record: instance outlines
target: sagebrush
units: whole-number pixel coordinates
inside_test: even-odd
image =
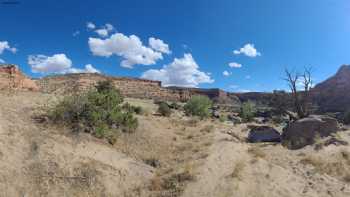
[[[253,103],[249,101],[246,102],[242,104],[239,116],[241,117],[244,122],[248,122],[252,121],[256,114],[256,109],[254,103]]]
[[[184,109],[186,114],[192,116],[197,116],[203,119],[204,118],[209,117],[210,113],[210,109],[212,106],[212,102],[208,97],[204,96],[194,96],[185,104]]]
[[[108,138],[120,131],[125,132],[134,132],[138,125],[138,120],[133,116],[134,110],[124,109],[121,105],[123,101],[123,98],[118,90],[114,87],[110,81],[101,81],[103,82],[98,82],[94,89],[82,93],[78,93],[71,96],[66,96],[56,105],[48,110],[48,118],[54,123],[69,126],[75,131],[83,131],[91,133],[99,138],[106,137]]]
[[[166,102],[163,102],[159,103],[158,109],[158,113],[159,113],[163,116],[169,117],[170,116],[172,111],[171,110],[169,106]]]

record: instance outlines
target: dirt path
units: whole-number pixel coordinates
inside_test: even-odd
[[[301,152],[287,150],[279,145],[259,144],[250,144],[240,141],[236,138],[222,132],[216,132],[213,144],[209,150],[209,155],[204,164],[197,169],[197,180],[188,184],[182,196],[185,197],[194,197],[198,196],[205,197],[279,197],[283,196],[288,197],[327,197],[344,197],[350,195],[350,185],[330,176],[311,171],[299,162],[303,154],[310,154],[310,150],[305,150],[302,155]],[[238,136],[242,135],[242,127],[233,128],[234,136]]]

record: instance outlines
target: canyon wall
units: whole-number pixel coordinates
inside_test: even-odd
[[[179,101],[183,102],[188,100],[195,95],[201,95],[208,96],[209,98],[223,101],[227,99],[227,93],[219,89],[206,89],[196,88],[174,87],[162,87],[161,82],[152,80],[143,79],[126,77],[114,77],[93,73],[82,73],[78,74],[70,74],[50,76],[35,80],[38,86],[39,86],[40,90],[46,93],[67,94],[88,89],[95,85],[99,81],[108,80],[112,81],[116,88],[120,90],[121,94],[126,97],[139,98],[143,98],[159,100],[175,101]]]
[[[39,89],[35,82],[31,79],[26,76],[19,70],[18,66],[10,64],[1,64],[0,67],[0,90],[19,90],[19,89],[23,90],[38,91]]]
[[[62,94],[70,94],[76,92],[88,90],[95,85],[99,81],[110,80],[121,93],[123,96],[135,98],[160,100],[185,102],[195,95],[202,95],[207,96],[211,99],[219,103],[227,103],[232,100],[231,96],[229,97],[227,92],[224,91],[217,88],[210,89],[198,88],[176,87],[163,87],[160,81],[151,80],[127,77],[115,77],[94,73],[84,73],[70,74],[54,75],[36,79],[31,79],[25,76],[16,65],[8,64],[0,65],[0,90],[9,89],[18,89],[36,91],[40,91],[45,93]]]

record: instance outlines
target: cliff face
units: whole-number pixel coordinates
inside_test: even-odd
[[[23,74],[16,65],[6,64],[2,64],[4,65],[0,65],[0,89],[3,90],[14,89],[18,89],[34,91],[38,91],[39,89],[35,82]]]
[[[119,89],[122,95],[133,98],[142,98],[173,101],[186,101],[195,95],[204,95],[220,103],[232,103],[232,98],[228,98],[227,93],[219,89],[185,88],[187,87],[162,87],[160,81],[156,81],[143,79],[123,77],[114,77],[97,74],[82,73],[80,74],[69,74],[46,77],[36,80],[36,83],[39,87],[41,91],[48,93],[68,94],[74,92],[87,89],[94,85],[99,81],[108,80],[112,81],[115,87]]]
[[[321,111],[325,111],[336,112],[340,112],[350,110],[350,65],[342,65],[336,74],[325,81],[316,85],[312,90],[314,102],[319,105]]]

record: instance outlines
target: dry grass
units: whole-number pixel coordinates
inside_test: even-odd
[[[314,167],[315,171],[322,174],[326,174],[338,177],[339,179],[344,181],[348,183],[349,181],[350,183],[350,153],[346,151],[340,151],[338,155],[334,158],[327,160],[323,158],[315,156],[307,156],[300,160],[300,164],[301,163],[305,165],[310,165]]]
[[[186,168],[181,171],[175,172],[174,172],[169,175],[163,177],[157,176],[152,179],[150,187],[150,190],[159,194],[158,196],[167,196],[176,197],[181,195],[181,194],[184,190],[185,185],[189,182],[195,180],[195,176],[194,176],[192,168]]]
[[[245,167],[245,163],[243,161],[239,161],[239,163],[238,161],[234,167],[233,171],[230,175],[231,178],[236,178],[240,180],[244,179],[243,178],[243,171]]]
[[[251,147],[246,151],[253,156],[255,158],[262,158],[262,159],[266,157],[266,155],[259,147],[253,146],[255,147]]]
[[[200,130],[200,132],[201,132],[204,133],[202,132],[209,133],[213,132],[214,128],[214,126],[212,125],[206,125],[205,127]]]
[[[350,183],[350,173],[348,173],[343,177],[343,181],[347,183]]]

